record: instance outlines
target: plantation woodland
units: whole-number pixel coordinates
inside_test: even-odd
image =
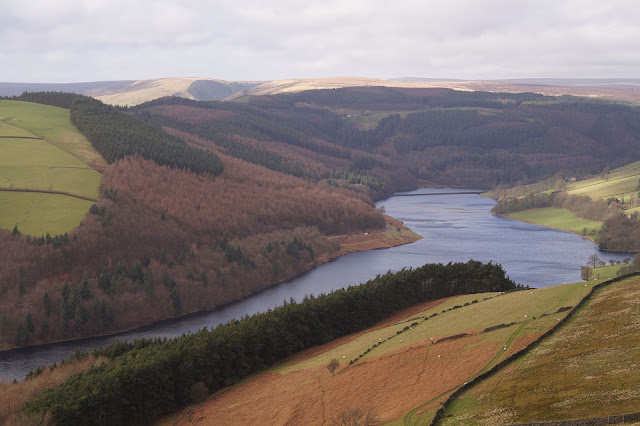
[[[232,102],[202,102],[167,97],[130,108],[113,108],[87,96],[53,92],[24,94],[11,99],[69,108],[72,121],[108,164],[101,172],[100,196],[77,228],[65,235],[23,235],[18,227],[0,231],[0,350],[115,332],[173,317],[216,308],[293,277],[337,254],[338,242],[331,236],[385,229],[386,219],[373,203],[400,190],[437,185],[482,188],[528,183],[555,177],[582,177],[640,159],[640,112],[635,106],[602,100],[522,94],[459,92],[447,89],[371,88],[321,90],[282,95],[244,97]],[[144,424],[198,399],[192,395],[216,391],[303,349],[363,329],[413,303],[466,293],[516,289],[499,265],[465,264],[433,265],[376,278],[364,285],[321,296],[170,341],[147,341],[112,346],[95,354],[111,361],[69,378],[60,388],[44,392],[26,407],[29,413],[48,413],[59,424]],[[511,200],[500,208],[555,204],[582,206],[584,202],[560,194]],[[623,219],[611,218],[601,203],[589,211],[605,220],[606,229],[639,241]],[[601,243],[615,249],[617,242],[603,238]]]
[[[112,361],[69,378],[60,388],[47,390],[26,406],[26,413],[50,413],[57,424],[146,424],[194,401],[195,389],[201,387],[207,392],[214,392],[302,350],[369,327],[400,310],[416,303],[461,294],[519,289],[507,276],[501,266],[470,261],[466,263],[429,264],[419,268],[381,276],[364,284],[317,297],[309,297],[300,303],[292,302],[276,309],[195,333],[170,340],[144,340],[129,344],[121,343],[96,351],[94,355],[104,357]]]
[[[583,176],[640,158],[640,114],[637,108],[621,103],[570,97],[549,97],[527,93],[515,94],[456,91],[445,89],[348,88],[280,95],[247,97],[236,102],[201,102],[178,98],[163,98],[131,108],[114,108],[87,96],[58,92],[26,93],[13,99],[69,108],[72,121],[108,163],[101,182],[101,196],[78,227],[67,236],[31,236],[0,230],[4,257],[0,265],[0,347],[7,348],[124,330],[169,317],[213,308],[292,277],[333,255],[338,244],[327,237],[384,228],[385,219],[372,203],[395,192],[430,185],[485,187],[531,182],[555,176]],[[605,226],[610,231],[625,226],[619,219]],[[611,238],[607,245],[619,247]]]

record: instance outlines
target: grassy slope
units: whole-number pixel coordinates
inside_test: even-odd
[[[385,325],[315,349],[229,390],[218,393],[201,406],[182,412],[182,421],[186,424],[195,419],[243,419],[249,424],[254,413],[281,422],[322,423],[322,417],[329,423],[346,408],[374,406],[383,422],[428,422],[440,404],[451,391],[522,347],[555,324],[566,312],[556,313],[560,307],[576,305],[590,290],[582,284],[572,284],[538,290],[517,292],[498,296],[494,294],[469,295],[448,299],[437,306],[422,312],[414,310]],[[466,337],[430,345],[430,338],[438,339],[461,333],[470,333]],[[338,359],[341,365],[334,377],[324,367],[332,358]],[[518,324],[488,332],[481,332],[484,328],[511,322]],[[368,353],[349,366],[349,361],[371,348]],[[458,309],[447,310],[454,306],[473,302],[478,301]],[[426,320],[433,312],[439,315]],[[396,333],[410,326],[404,333]],[[322,399],[322,407],[317,406]]]
[[[629,264],[621,264],[617,265],[609,265],[600,267],[592,268],[593,276],[596,279],[602,280],[605,279],[609,279],[617,277],[617,273],[620,268],[629,266]]]
[[[13,101],[0,101],[0,136],[18,136],[43,139],[0,138],[0,187],[8,187],[61,191],[89,197],[97,198],[101,174],[91,167],[103,165],[104,161],[91,146],[84,136],[77,131],[70,122],[69,110],[32,103]],[[91,202],[64,196],[47,194],[0,192],[0,226],[11,230],[17,223],[21,232],[35,235],[64,233],[69,231],[79,223],[89,209]]]
[[[572,183],[567,186],[568,194],[587,195],[593,199],[615,197],[628,200],[630,195],[638,193],[640,174],[640,162],[635,162],[613,170],[605,178],[598,176]],[[540,225],[582,234],[586,226],[588,235],[592,231],[598,231],[603,223],[583,219],[578,217],[573,213],[565,209],[547,208],[540,208],[511,213],[505,216],[515,219]],[[640,211],[640,207],[626,210],[627,214],[636,211]]]
[[[104,161],[87,140],[72,124],[70,120],[70,112],[66,109],[45,105],[27,102],[0,100],[0,122],[13,126],[22,128],[31,133],[46,140],[57,147],[75,157],[87,165],[93,163],[98,167],[106,165]]]
[[[623,197],[627,198],[633,193],[638,193],[637,189],[639,185],[640,173],[640,162],[635,162],[613,170],[608,175],[606,180],[599,176],[569,184],[566,191],[571,194],[589,195],[592,199],[614,197]]]
[[[511,213],[505,216],[510,218],[540,225],[572,232],[582,234],[585,227],[588,235],[592,231],[598,232],[602,224],[601,222],[586,220],[578,217],[569,210],[556,208],[539,208]]]
[[[63,234],[75,228],[81,221],[93,203],[88,201],[62,195],[50,194],[5,192],[0,192],[0,227],[11,229],[16,225],[23,234],[38,236],[48,233],[52,235]]]
[[[585,418],[636,412],[640,406],[640,376],[637,372],[637,362],[640,352],[640,278],[634,277],[598,290],[591,300],[572,319],[553,335],[546,339],[531,352],[521,359],[468,391],[452,404],[447,413],[454,416],[445,420],[446,424],[499,424],[515,422],[546,421],[574,418]]]

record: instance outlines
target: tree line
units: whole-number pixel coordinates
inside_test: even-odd
[[[111,361],[71,377],[57,389],[48,389],[26,405],[25,412],[51,412],[57,424],[146,424],[192,402],[192,392],[196,386],[214,392],[302,350],[366,328],[399,311],[416,303],[466,293],[513,290],[519,287],[506,276],[501,266],[470,261],[466,263],[428,264],[422,267],[379,276],[362,285],[339,290],[318,297],[308,296],[300,304],[292,300],[283,306],[238,321],[234,320],[210,330],[206,329],[171,340],[157,340],[115,344],[95,354],[108,357]]]
[[[71,121],[86,137],[99,154],[110,164],[128,155],[137,154],[158,164],[191,170],[196,173],[207,173],[216,176],[223,172],[223,167],[219,157],[212,152],[204,151],[189,146],[180,140],[143,124],[139,121],[122,113],[115,108],[88,96],[58,92],[38,92],[36,93],[25,93],[14,99],[24,101],[42,103],[69,109],[71,113]]]

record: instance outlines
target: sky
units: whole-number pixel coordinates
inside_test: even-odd
[[[236,81],[339,76],[359,76],[384,79],[408,77],[471,79],[498,79],[535,77],[598,78],[640,77],[640,1],[632,0],[328,0],[310,2],[303,0],[125,0],[0,0],[0,82],[68,82],[145,79],[163,77],[206,77]]]

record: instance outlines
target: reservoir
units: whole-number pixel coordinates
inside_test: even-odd
[[[118,340],[132,340],[141,338],[172,337],[207,327],[214,327],[229,320],[273,308],[292,298],[299,301],[307,294],[318,294],[361,283],[384,273],[435,262],[465,262],[471,259],[501,264],[512,279],[520,284],[539,287],[580,281],[580,265],[584,265],[591,254],[596,253],[604,260],[622,260],[632,254],[599,252],[594,244],[578,235],[495,216],[489,212],[496,202],[467,190],[429,188],[403,193],[377,203],[385,206],[386,213],[401,221],[424,238],[414,243],[388,249],[348,254],[314,269],[290,281],[259,293],[251,297],[213,312],[151,326],[144,329],[115,336],[89,339],[10,351],[0,353],[0,380],[5,382],[24,378],[29,371],[67,358],[77,350],[90,351]]]

